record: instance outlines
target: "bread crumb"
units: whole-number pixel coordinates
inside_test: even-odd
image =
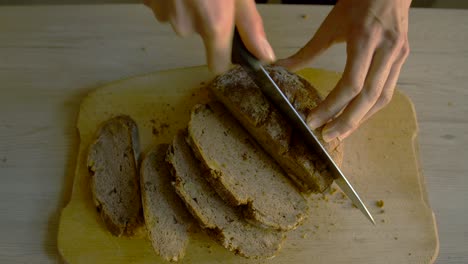
[[[160,135],[159,134],[159,130],[157,130],[154,126],[152,129],[152,134],[156,136]]]
[[[242,158],[245,162],[247,159],[247,154],[245,151],[242,155]]]
[[[449,101],[448,104],[448,106],[452,106],[453,104],[453,103]]]
[[[160,126],[162,129],[166,129],[170,127],[171,126],[167,123],[163,122],[163,124],[162,122]]]
[[[383,219],[380,220],[382,221],[380,222],[385,223],[385,220]]]
[[[352,205],[353,208],[358,208],[353,202]]]
[[[306,14],[302,14],[301,17],[302,19],[307,20],[308,19],[308,15]]]
[[[408,253],[408,256],[411,256],[412,254],[413,253]]]
[[[319,229],[319,226],[318,225],[314,225],[315,228],[318,229]]]
[[[394,240],[398,240],[398,237],[394,237]]]
[[[335,188],[331,188],[330,190],[330,194],[332,195],[338,190]]]
[[[303,233],[301,236],[301,238],[305,239],[307,237],[307,233]]]
[[[152,134],[156,136],[158,136],[160,134],[164,133],[169,129],[170,125],[168,123],[164,122],[163,122],[158,125],[157,124],[156,120],[152,119],[149,121],[153,124],[152,129]]]
[[[384,206],[384,201],[382,200],[378,200],[377,202],[376,200],[376,205],[381,208]]]
[[[385,210],[382,209],[380,212],[381,214],[385,213]]]
[[[328,202],[329,199],[328,198],[325,194],[321,194],[323,195],[320,197],[320,199]]]

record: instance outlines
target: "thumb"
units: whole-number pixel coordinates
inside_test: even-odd
[[[308,42],[308,43],[297,52],[293,55],[289,57],[284,59],[278,60],[275,64],[282,66],[292,71],[296,71],[307,66],[309,64],[318,56],[326,50],[337,40],[339,35],[334,13],[332,11],[323,22],[317,31],[314,35]]]

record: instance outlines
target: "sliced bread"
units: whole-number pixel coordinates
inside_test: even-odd
[[[184,257],[189,238],[188,230],[191,224],[190,215],[182,201],[177,195],[171,183],[172,177],[169,171],[169,166],[165,160],[168,144],[159,144],[148,152],[142,162],[140,168],[140,179],[142,196],[143,210],[147,232],[153,247],[158,255],[168,261],[178,261]]]
[[[331,185],[333,179],[330,173],[315,153],[304,147],[300,136],[295,134],[286,120],[273,104],[269,102],[259,89],[241,67],[236,67],[224,74],[217,77],[209,86],[216,96],[269,154],[273,157],[295,182],[301,191],[306,193],[323,191]],[[271,66],[266,69],[304,119],[321,100],[319,94],[307,81],[279,66]],[[336,163],[341,164],[343,152],[342,146],[337,139],[329,143],[323,143],[334,159]],[[316,135],[321,139],[321,128],[316,131]]]
[[[131,236],[135,235],[137,228],[141,226],[143,222],[138,170],[137,167],[138,153],[138,132],[136,123],[129,116],[117,116],[105,122],[98,131],[97,136],[95,140],[90,147],[87,160],[88,169],[91,175],[91,189],[94,202],[106,226],[111,233],[116,236]]]
[[[176,180],[174,186],[177,193],[184,202],[191,213],[199,222],[201,226],[219,242],[223,246],[229,250],[247,258],[272,258],[279,250],[284,237],[284,232],[265,229],[249,224],[243,217],[240,211],[236,208],[229,205],[219,196],[208,182],[199,162],[194,156],[190,148],[185,141],[186,133],[181,131],[175,137],[166,157],[170,165],[173,174]]]
[[[306,217],[307,205],[305,200],[275,161],[257,144],[226,109],[223,105],[217,102],[204,105],[197,105],[193,108],[188,128],[188,141],[197,157],[209,171],[208,180],[223,199],[235,206],[243,206],[247,218],[266,227],[284,230],[294,229]]]

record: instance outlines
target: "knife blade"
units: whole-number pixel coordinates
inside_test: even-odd
[[[296,110],[274,81],[258,59],[253,56],[246,48],[242,41],[237,28],[234,33],[232,51],[232,62],[236,64],[240,64],[254,82],[261,90],[279,109],[282,114],[286,116],[291,123],[300,133],[308,146],[315,150],[326,164],[335,178],[335,182],[339,187],[360,211],[375,225],[375,221],[358,194],[343,173],[336,164],[327,151],[309,127],[301,116]],[[312,179],[305,179],[307,184],[313,185]]]

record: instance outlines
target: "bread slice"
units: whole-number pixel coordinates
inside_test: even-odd
[[[169,171],[169,166],[165,160],[168,144],[160,144],[151,149],[146,155],[141,164],[140,169],[140,177],[144,218],[148,235],[157,254],[168,261],[177,261],[183,258],[189,241],[189,235],[188,230],[191,225],[190,215],[182,202],[175,192],[175,190],[171,183],[172,177]]]
[[[139,177],[137,167],[138,153],[138,132],[136,123],[129,116],[117,116],[105,122],[98,131],[97,137],[90,147],[87,162],[88,169],[91,175],[91,189],[95,205],[109,231],[116,236],[133,236],[137,230],[143,223],[139,182]]]
[[[189,142],[195,154],[210,171],[208,179],[220,196],[234,206],[244,206],[247,218],[267,227],[284,230],[294,229],[306,217],[307,205],[305,200],[274,160],[257,145],[252,137],[247,133],[227,110],[219,102],[214,102],[207,105],[198,105],[193,108],[188,128]]]
[[[306,193],[317,192],[322,192],[330,186],[333,180],[331,174],[323,164],[317,155],[305,147],[300,136],[295,134],[286,120],[274,105],[270,103],[241,67],[236,67],[224,74],[217,77],[209,86],[219,100],[224,104],[235,117],[249,132],[265,150],[273,157],[295,182],[302,192]],[[304,119],[321,100],[319,94],[307,81],[279,66],[266,67],[272,78],[282,90]],[[337,139],[327,144],[321,140],[326,148],[331,154],[337,164],[341,164],[343,152],[342,146]],[[321,139],[321,128],[314,133]]]
[[[181,131],[177,134],[172,143],[167,154],[167,160],[171,166],[171,170],[176,180],[174,186],[177,193],[184,202],[191,213],[199,222],[202,227],[210,234],[223,246],[227,249],[247,258],[272,258],[279,251],[284,237],[284,233],[279,231],[265,229],[249,224],[243,217],[240,211],[236,208],[229,205],[218,195],[210,184],[206,180],[206,176],[203,172],[199,162],[194,156],[190,148],[185,141],[186,133]]]

